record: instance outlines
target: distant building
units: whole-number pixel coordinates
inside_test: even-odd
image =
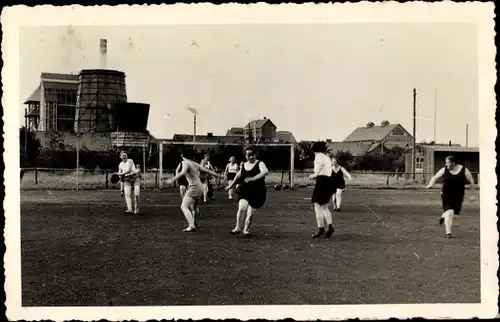
[[[290,143],[292,144],[297,142],[294,136],[291,132],[287,131],[277,131],[276,134],[276,139],[278,142],[279,143]]]
[[[208,143],[225,144],[232,143],[236,143],[240,144],[244,143],[243,137],[235,136],[217,136],[212,133],[208,133],[205,135],[196,135],[195,140],[196,144]],[[193,134],[174,134],[172,141],[177,142],[193,142]]]
[[[244,137],[244,131],[242,127],[233,127],[226,132],[226,136],[237,136]]]
[[[341,152],[348,152],[352,154],[354,156],[361,156],[365,154],[366,150],[362,148],[360,144],[353,142],[331,142],[327,141],[328,149],[328,150],[334,154]]]
[[[276,131],[277,127],[275,125],[271,120],[265,117],[262,119],[254,120],[248,123],[243,129],[243,135],[246,142],[250,135],[254,142],[272,142],[276,140]]]
[[[355,143],[366,153],[373,152],[377,153],[378,152],[382,153],[386,150],[397,146],[403,148],[411,147],[413,140],[413,136],[399,124],[378,125],[360,127],[354,130],[342,143]]]
[[[23,104],[27,105],[26,112],[27,124],[28,128],[37,131],[47,131],[74,132],[74,126],[76,110],[77,88],[78,75],[49,73],[42,73],[40,79],[40,84],[26,100]]]
[[[420,144],[416,145],[415,158],[415,165],[416,179],[420,181],[428,181],[438,170],[444,166],[446,157],[450,155],[454,155],[458,163],[462,164],[468,168],[472,173],[477,183],[478,180],[479,164],[479,147],[463,147],[459,145],[452,145],[451,143],[447,145],[439,144]],[[412,159],[412,153],[411,148],[405,153],[405,172],[412,173],[413,168]]]

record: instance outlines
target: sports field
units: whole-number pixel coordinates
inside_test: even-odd
[[[454,220],[453,239],[444,239],[444,228],[437,223],[441,209],[438,190],[403,190],[357,189],[349,186],[344,194],[342,211],[334,215],[335,233],[330,239],[309,237],[316,231],[315,217],[309,199],[312,189],[306,188],[295,191],[269,191],[267,205],[255,213],[251,238],[234,237],[228,233],[234,226],[236,202],[228,200],[224,192],[216,192],[217,199],[201,206],[200,227],[196,233],[184,233],[185,220],[179,208],[180,196],[175,190],[151,190],[142,192],[141,216],[123,216],[124,202],[117,190],[63,191],[21,191],[22,279],[23,306],[195,305],[268,304],[370,304],[393,303],[480,303],[479,190],[468,191],[462,214]],[[475,196],[475,201],[469,200],[469,196]]]

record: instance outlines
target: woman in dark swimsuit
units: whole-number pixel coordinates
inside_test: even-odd
[[[268,173],[268,170],[266,166],[263,162],[256,159],[255,150],[250,147],[245,149],[245,153],[247,160],[247,162],[242,163],[240,168],[233,181],[227,186],[225,190],[228,191],[233,188],[234,185],[237,185],[236,191],[239,198],[238,208],[236,222],[236,226],[230,233],[234,235],[240,233],[240,225],[242,213],[246,212],[246,216],[243,233],[246,237],[251,235],[249,229],[252,222],[252,215],[253,209],[258,209],[262,207],[266,200],[266,190],[265,177]]]
[[[332,199],[333,206],[333,210],[339,212],[340,210],[342,199],[342,194],[345,187],[345,181],[344,176],[351,180],[352,178],[348,171],[338,163],[337,157],[332,157],[332,182],[335,190]]]
[[[431,188],[441,177],[443,180],[443,184],[441,192],[442,205],[444,212],[441,216],[439,223],[441,224],[445,224],[446,233],[445,238],[452,238],[451,229],[454,215],[459,215],[460,213],[465,193],[465,185],[470,182],[471,186],[471,189],[474,184],[474,180],[469,170],[464,166],[456,163],[454,156],[448,156],[445,160],[445,166],[436,173],[436,175],[432,177],[426,188]]]

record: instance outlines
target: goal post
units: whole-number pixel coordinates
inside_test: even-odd
[[[241,147],[241,151],[243,152],[244,148],[251,146],[257,149],[258,157],[260,149],[278,147],[287,148],[289,152],[288,164],[290,168],[289,177],[290,188],[294,187],[295,149],[295,145],[287,143],[259,143],[255,144],[239,143],[196,142],[188,142],[166,141],[159,141],[159,165],[158,169],[159,175],[157,176],[158,180],[157,184],[159,188],[163,188],[163,181],[162,179],[164,171],[164,159],[165,151],[164,146],[174,146],[179,147],[183,146],[187,147],[191,147],[196,150],[201,150],[213,148],[229,149],[231,147]],[[181,162],[179,158],[177,163]],[[201,160],[194,160],[198,162]],[[271,170],[277,170],[276,168]],[[167,156],[168,158],[168,151]]]

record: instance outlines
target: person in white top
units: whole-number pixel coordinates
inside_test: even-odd
[[[128,158],[127,152],[122,151],[120,155],[121,161],[119,165],[118,175],[120,176],[120,190],[123,196],[124,192],[127,209],[124,214],[138,214],[139,212],[140,179],[140,169],[136,167],[132,159]],[[132,188],[134,192],[134,198],[132,198]]]
[[[311,237],[317,238],[323,235],[329,237],[333,234],[334,230],[332,219],[332,215],[328,207],[330,201],[334,192],[334,189],[331,178],[332,172],[332,165],[330,157],[326,154],[327,150],[327,146],[325,142],[319,141],[313,144],[312,149],[315,154],[314,167],[314,173],[308,178],[316,180],[311,200],[314,205],[314,209],[318,227],[318,231]],[[325,234],[324,222],[328,223],[328,229]]]
[[[167,179],[167,183],[171,184],[183,176],[185,177],[188,183],[188,187],[183,197],[181,209],[188,223],[188,227],[182,231],[191,232],[196,230],[196,205],[198,201],[203,195],[204,188],[200,178],[200,173],[206,173],[215,176],[219,176],[218,174],[193,161],[194,155],[194,151],[191,149],[187,149],[182,154],[183,161],[181,171],[176,174],[173,178]]]
[[[344,176],[351,180],[353,180],[349,172],[343,167],[339,164],[337,158],[333,156],[331,159],[332,165],[332,180],[334,188],[334,193],[332,198],[333,208],[335,210],[339,213],[342,200],[342,194],[345,187],[345,181]]]
[[[224,173],[225,180],[227,181],[229,187],[230,184],[231,185],[236,175],[239,171],[239,166],[236,161],[236,158],[232,156],[229,160],[229,162],[226,167]],[[234,188],[230,188],[228,192],[229,196],[229,199],[233,199],[234,193]]]

